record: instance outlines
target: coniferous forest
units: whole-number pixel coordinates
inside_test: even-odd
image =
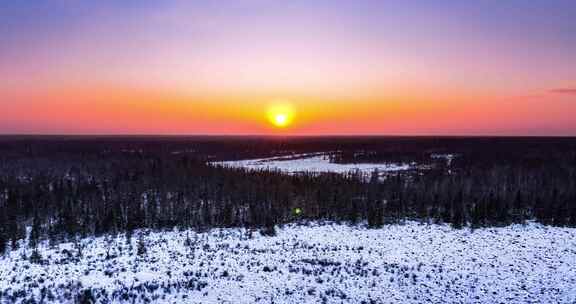
[[[157,230],[180,228],[206,230],[215,227],[246,227],[260,230],[264,234],[274,234],[275,225],[296,221],[325,220],[355,224],[367,222],[369,228],[412,220],[424,223],[446,223],[456,228],[470,229],[536,221],[547,225],[576,227],[576,138],[457,138],[359,137],[351,138],[181,137],[5,137],[0,138],[0,254],[17,247],[26,239],[26,246],[35,247],[42,239],[54,244],[86,236],[123,233],[130,235],[135,229],[146,228]],[[214,161],[281,156],[311,152],[328,152],[331,162],[342,163],[368,162],[374,163],[393,162],[418,164],[406,171],[337,174],[333,173],[310,173],[286,174],[273,170],[251,170],[217,165]],[[453,154],[449,162],[433,155]]]

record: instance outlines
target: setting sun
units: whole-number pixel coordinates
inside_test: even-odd
[[[287,122],[287,116],[284,114],[279,114],[275,116],[274,121],[275,125],[278,126],[285,126]]]
[[[276,101],[268,107],[267,116],[270,123],[276,127],[280,128],[284,128],[289,126],[292,122],[294,118],[294,109],[291,103],[284,101]]]

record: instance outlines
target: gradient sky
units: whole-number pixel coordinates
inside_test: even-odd
[[[299,1],[126,1],[21,0],[0,2],[0,134],[314,134],[491,135],[576,135],[576,1],[533,0],[455,1]],[[293,126],[277,131],[266,120],[267,108],[279,100],[291,103],[295,110]]]

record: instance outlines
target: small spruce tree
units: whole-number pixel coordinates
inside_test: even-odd
[[[43,260],[42,256],[37,248],[35,248],[32,252],[32,253],[29,259],[30,262],[36,264],[42,264]]]
[[[142,256],[146,255],[147,251],[146,244],[143,233],[140,233],[137,242],[137,254],[138,256]]]
[[[29,240],[29,246],[32,248],[36,248],[38,244],[40,238],[41,232],[41,225],[39,217],[37,213],[35,213],[31,229]]]

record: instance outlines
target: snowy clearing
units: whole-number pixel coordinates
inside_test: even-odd
[[[414,164],[402,164],[386,163],[382,164],[374,163],[365,163],[347,164],[331,163],[328,155],[321,153],[312,153],[310,154],[301,154],[288,157],[278,157],[259,159],[232,161],[212,162],[213,165],[221,165],[225,167],[236,168],[246,168],[252,170],[277,170],[282,172],[291,174],[304,172],[323,173],[327,172],[338,173],[360,172],[362,174],[367,174],[372,173],[376,169],[380,172],[388,172],[408,170],[412,168]]]
[[[447,226],[425,225],[412,222],[403,225],[393,225],[371,231],[363,227],[334,224],[289,225],[279,229],[277,237],[264,237],[256,233],[249,239],[245,229],[218,229],[199,234],[189,231],[152,232],[145,237],[147,254],[137,256],[137,232],[130,247],[122,234],[114,239],[96,238],[82,239],[83,254],[78,257],[76,247],[70,242],[53,249],[42,243],[43,264],[29,263],[30,250],[26,248],[13,251],[0,259],[0,302],[20,302],[30,298],[47,303],[69,303],[82,300],[76,295],[95,298],[97,303],[139,303],[144,302],[165,303],[500,303],[575,303],[576,296],[576,229],[551,227],[534,224],[475,230],[455,230]]]

